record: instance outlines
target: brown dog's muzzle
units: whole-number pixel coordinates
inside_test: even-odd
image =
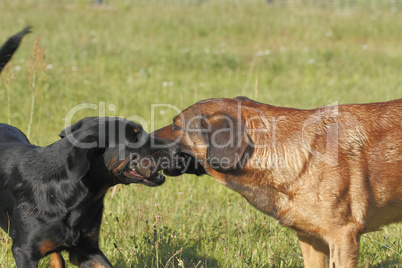
[[[176,130],[175,132],[172,128],[172,124],[164,127],[153,132],[151,136],[155,138],[159,138],[165,140],[167,145],[175,149],[174,161],[172,165],[163,168],[163,173],[168,176],[179,176],[185,173],[188,174],[194,174],[198,176],[206,174],[205,170],[201,163],[195,156],[192,149],[185,145],[181,142],[182,136],[181,137],[182,132]]]

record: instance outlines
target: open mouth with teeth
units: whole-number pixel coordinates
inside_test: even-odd
[[[139,183],[143,184],[147,186],[153,187],[162,185],[165,181],[165,177],[157,170],[153,170],[152,168],[144,167],[141,166],[136,162],[133,161],[129,163],[118,172],[119,176],[123,183],[129,184],[132,183]]]

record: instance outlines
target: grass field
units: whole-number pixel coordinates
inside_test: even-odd
[[[129,117],[138,121],[149,131],[167,125],[177,112],[174,108],[183,109],[199,100],[215,97],[231,97],[242,95],[275,105],[309,108],[336,103],[354,103],[383,101],[402,97],[402,11],[388,7],[347,9],[291,5],[216,5],[209,3],[201,5],[138,4],[133,6],[122,0],[106,6],[95,7],[82,1],[70,3],[58,1],[20,1],[2,0],[0,4],[0,43],[27,25],[34,26],[33,32],[24,39],[10,66],[3,74],[0,83],[0,122],[9,122],[30,134],[31,142],[44,146],[58,140],[58,134],[64,127],[66,117],[72,117],[73,121],[88,115],[104,115]],[[219,184],[209,177],[182,176],[170,179],[161,187],[153,188],[138,185],[118,186],[113,197],[107,194],[101,238],[101,248],[116,267],[300,267],[303,262],[295,233],[277,224],[275,220],[258,212],[237,194]],[[381,232],[362,235],[360,266],[381,267],[402,267],[402,225],[390,225]],[[11,241],[5,233],[0,232],[0,267],[13,267],[14,263],[10,249]],[[82,102],[95,105],[72,114],[72,108],[82,107]],[[41,59],[41,49],[33,51],[35,39],[47,56]],[[39,267],[48,267],[49,259],[44,259]]]

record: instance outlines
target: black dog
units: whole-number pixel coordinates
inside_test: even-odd
[[[70,253],[70,262],[80,267],[113,267],[98,247],[98,239],[102,217],[104,196],[108,188],[117,184],[141,183],[150,186],[159,186],[166,180],[160,173],[162,160],[170,161],[175,154],[174,149],[155,149],[166,143],[163,139],[151,138],[140,125],[127,120],[116,118],[84,118],[63,131],[60,135],[62,139],[46,147],[39,147],[32,145],[21,131],[9,125],[0,124],[0,224],[3,230],[9,234],[13,240],[12,251],[18,268],[37,267],[40,258],[52,253],[51,267],[64,267],[64,261],[59,252],[66,250]]]
[[[30,29],[32,28],[29,26],[25,28],[20,32],[10,37],[0,48],[0,73],[9,60],[11,59],[14,53],[17,49],[23,37],[27,34],[31,32]]]

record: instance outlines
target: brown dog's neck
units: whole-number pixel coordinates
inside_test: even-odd
[[[270,215],[279,220],[278,215],[284,207],[289,201],[289,197],[284,188],[277,188],[269,181],[264,173],[259,171],[243,173],[248,175],[246,176],[240,176],[220,173],[211,169],[208,169],[208,174],[222,184],[242,195],[247,201],[263,213]]]

